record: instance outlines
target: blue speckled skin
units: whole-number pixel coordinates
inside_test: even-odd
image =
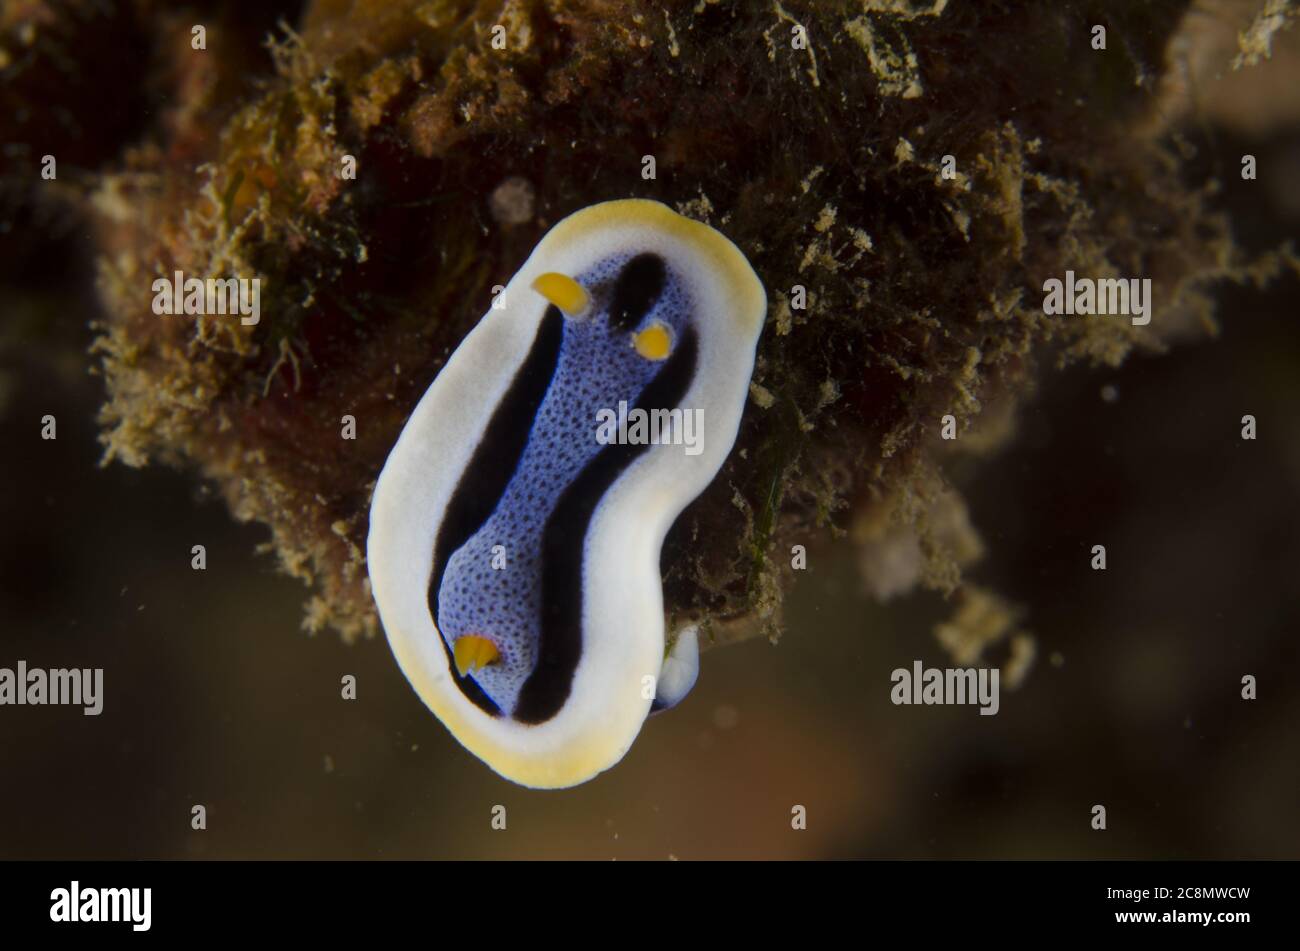
[[[438,594],[440,632],[450,647],[460,635],[475,634],[494,640],[501,659],[471,675],[504,714],[511,713],[536,662],[542,597],[540,551],[543,530],[563,490],[604,447],[596,438],[598,410],[617,408],[621,399],[631,406],[664,364],[642,358],[632,346],[632,330],[610,330],[608,309],[613,281],[633,253],[610,256],[584,274],[574,276],[592,298],[590,312],[578,319],[565,319],[556,371],[535,416],[521,460],[495,511],[475,534],[450,557]],[[683,286],[669,268],[661,295],[634,330],[659,320],[670,328],[675,342],[691,319],[692,305]],[[493,547],[503,545],[506,568],[493,569]],[[515,293],[535,293],[527,288]]]

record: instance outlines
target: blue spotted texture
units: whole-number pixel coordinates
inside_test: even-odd
[[[634,329],[610,331],[608,310],[615,280],[633,253],[609,256],[584,274],[574,276],[592,298],[591,308],[581,319],[565,319],[555,374],[540,404],[518,466],[492,516],[450,557],[437,598],[441,634],[451,647],[461,635],[474,634],[492,639],[500,652],[499,661],[471,675],[504,714],[513,712],[521,689],[534,668],[538,651],[542,602],[540,548],[546,522],[565,488],[604,447],[596,438],[597,414],[602,408],[617,411],[621,399],[630,407],[664,364],[642,358],[633,347],[632,334],[658,320],[669,327],[675,345],[692,318],[693,304],[680,281],[668,266],[661,295]],[[498,566],[504,556],[505,568],[493,568],[495,545]],[[515,293],[537,293],[527,288]]]

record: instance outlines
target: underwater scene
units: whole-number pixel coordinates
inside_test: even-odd
[[[0,17],[0,860],[1292,860],[1300,858],[1300,250],[1300,5],[1289,0],[301,0],[12,0]],[[36,908],[54,921],[96,921],[76,889]]]

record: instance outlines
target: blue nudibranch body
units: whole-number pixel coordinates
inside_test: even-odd
[[[735,441],[766,308],[764,289],[741,252],[717,231],[652,201],[629,199],[598,204],[574,213],[553,227],[436,377],[399,436],[375,488],[367,553],[372,588],[391,647],[411,685],[460,742],[507,779],[534,787],[565,787],[583,782],[622,759],[649,712],[678,702],[694,683],[699,655],[694,628],[679,632],[666,656],[659,556],[665,534],[682,509],[712,481]]]

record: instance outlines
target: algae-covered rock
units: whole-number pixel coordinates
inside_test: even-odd
[[[352,637],[377,630],[363,562],[370,489],[405,419],[443,362],[551,223],[594,201],[633,196],[659,199],[724,231],[747,255],[769,291],[769,314],[739,441],[722,473],[672,530],[663,553],[666,603],[674,619],[701,618],[716,640],[780,631],[781,599],[792,582],[791,551],[845,533],[862,546],[868,571],[898,570],[876,593],[900,593],[918,582],[953,592],[982,546],[943,470],[951,452],[989,453],[1014,429],[1015,407],[1042,373],[1071,360],[1117,365],[1135,348],[1157,353],[1173,335],[1214,327],[1208,285],[1240,268],[1225,222],[1208,210],[1202,185],[1183,182],[1153,96],[1167,70],[1166,49],[1189,10],[1187,1],[995,4],[965,0],[821,2],[530,0],[489,1],[312,2],[270,42],[270,65],[250,80],[248,45],[235,17],[175,7],[145,20],[160,50],[149,77],[169,94],[134,146],[97,177],[87,199],[95,217],[107,318],[96,346],[108,389],[102,419],[106,459],[136,466],[158,461],[192,468],[221,489],[235,517],[267,524],[279,563],[312,587],[305,623]],[[1152,321],[1045,317],[1042,283],[1067,272],[1152,279]],[[261,320],[156,315],[151,281],[173,274],[259,278]],[[191,26],[207,21],[206,49],[191,48]],[[1094,25],[1105,24],[1106,49],[1093,48]],[[941,439],[944,416],[951,416],[958,439]]]

